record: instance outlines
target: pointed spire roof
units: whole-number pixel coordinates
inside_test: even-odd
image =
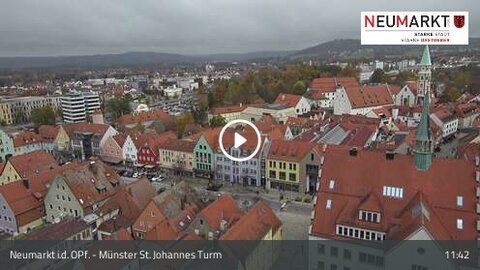
[[[430,98],[428,93],[425,97],[421,116],[419,125],[418,126],[416,132],[416,140],[419,141],[426,141],[430,140],[430,123],[429,119],[430,111],[429,109],[430,105]]]
[[[430,55],[429,49],[428,45],[426,45],[423,51],[422,57],[421,60],[420,65],[428,65],[428,66],[432,65]]]

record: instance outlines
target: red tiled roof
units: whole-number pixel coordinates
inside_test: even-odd
[[[417,93],[418,89],[418,85],[417,81],[407,81],[406,84],[411,91],[415,94]]]
[[[123,133],[119,133],[119,134],[112,136],[112,137],[120,147],[123,147],[124,144],[128,136],[129,135],[127,135]]]
[[[98,135],[103,136],[110,126],[108,125],[103,124],[83,123],[71,123],[63,126],[68,135],[72,138],[73,134],[76,133],[90,132]]]
[[[120,210],[120,215],[127,219],[129,224],[132,224],[135,220],[142,212],[150,201],[156,194],[156,190],[148,180],[143,178],[124,186],[111,197],[100,207],[100,211],[105,214],[116,209]]]
[[[308,142],[296,141],[272,140],[268,154],[268,159],[291,161],[298,162],[302,160],[311,150],[319,152],[321,145]]]
[[[56,126],[46,125],[41,125],[38,130],[38,134],[42,137],[43,140],[49,142],[53,142],[55,139],[60,129],[60,128]]]
[[[35,232],[31,233],[26,236],[25,240],[65,240],[82,231],[88,228],[88,224],[83,221],[84,220],[71,218],[66,218],[58,223],[52,224]]]
[[[15,135],[13,139],[13,143],[14,147],[20,147],[31,144],[35,144],[42,143],[43,140],[41,135],[31,132],[26,131],[28,132],[22,132]]]
[[[196,143],[196,141],[186,140],[182,140],[174,138],[170,138],[159,145],[159,149],[182,152],[191,153],[193,153]]]
[[[73,170],[67,170],[62,173],[63,178],[77,200],[84,209],[89,207],[110,197],[120,190],[122,185],[124,185],[123,181],[113,168],[109,167],[99,160],[94,161],[85,162]],[[98,188],[105,188],[105,192],[99,192]],[[116,187],[112,186],[115,184],[119,186]]]
[[[170,124],[174,122],[174,118],[167,113],[162,110],[150,110],[152,111],[143,112],[132,114],[128,114],[121,116],[118,118],[117,122],[119,126],[123,126],[131,124],[135,124],[139,122],[156,121],[160,121],[165,123],[166,124]]]
[[[351,77],[329,77],[325,78],[317,78],[313,80],[310,84],[309,88],[314,94],[321,94],[329,92],[335,92],[338,85],[344,86],[345,88],[356,87],[354,88],[359,87],[359,85],[356,79]]]
[[[272,233],[276,233],[279,228],[280,230],[282,223],[272,210],[266,203],[262,201],[258,201],[249,209],[247,213],[240,218],[227,232],[220,237],[220,240],[262,240],[271,229]]]
[[[291,94],[279,93],[274,103],[284,105],[291,107],[295,107],[300,101],[302,97],[303,96]]]
[[[451,239],[458,240],[477,239],[476,221],[475,168],[474,162],[470,161],[447,159],[434,159],[430,168],[424,172],[416,170],[412,155],[395,155],[393,160],[387,160],[384,153],[362,150],[358,150],[357,156],[350,156],[348,147],[337,147],[329,146],[326,151],[315,209],[315,214],[312,223],[312,235],[335,239],[344,238],[336,235],[336,225],[339,224],[385,232],[390,240],[401,240],[412,233],[421,226],[425,226],[436,239],[446,240]],[[379,204],[382,210],[380,223],[369,223],[358,220],[358,210],[362,208],[363,203],[369,209]],[[395,198],[382,195],[385,186],[403,188],[402,197]],[[457,196],[463,196],[463,207],[456,206]],[[421,218],[412,210],[424,206]],[[457,219],[463,219],[463,229],[457,229]],[[329,180],[335,180],[334,189],[329,188]],[[327,200],[331,200],[331,208],[327,210],[326,205]],[[379,203],[374,200],[369,196],[377,196]],[[425,203],[419,205],[419,200]],[[451,179],[455,179],[454,185]]]
[[[393,104],[393,100],[389,90],[389,85],[381,85],[371,86],[367,85],[362,87],[354,87],[346,88],[345,90],[353,109],[357,108],[374,107]]]
[[[205,221],[214,232],[220,229],[220,224],[222,220],[227,221],[227,225],[229,226],[236,222],[243,214],[241,210],[238,206],[236,202],[231,196],[227,194],[222,194],[217,200],[213,202],[202,210],[197,217],[199,218],[203,218]]]
[[[246,105],[239,104],[237,105],[228,106],[222,107],[215,107],[210,110],[210,113],[213,115],[225,114],[232,113],[240,112],[244,111],[247,107]]]
[[[55,159],[51,154],[46,152],[42,150],[37,150],[32,152],[24,154],[11,157],[8,161],[15,169],[20,176],[21,177],[27,177],[29,178],[34,177],[40,173],[54,169],[58,167],[58,164]]]
[[[132,235],[128,232],[126,228],[120,227],[117,231],[112,233],[112,235],[103,237],[103,240],[133,240],[133,239]]]

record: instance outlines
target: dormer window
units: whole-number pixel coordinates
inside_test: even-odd
[[[380,213],[371,211],[360,210],[359,213],[359,220],[375,223],[380,223]]]

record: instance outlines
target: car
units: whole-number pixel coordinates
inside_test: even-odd
[[[135,178],[139,178],[142,174],[139,172],[135,172],[132,177]]]
[[[158,175],[160,176],[154,177],[150,180],[153,182],[160,182],[164,180],[166,178],[162,175]]]

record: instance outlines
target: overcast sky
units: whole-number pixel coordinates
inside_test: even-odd
[[[130,51],[146,51],[193,54],[260,51],[261,50],[290,50],[301,49],[337,38],[360,38],[360,12],[372,10],[394,10],[414,11],[418,10],[463,11],[470,11],[470,36],[480,36],[480,6],[477,0],[440,1],[436,0],[304,0],[0,0],[0,56],[20,56],[69,55],[119,53]]]

